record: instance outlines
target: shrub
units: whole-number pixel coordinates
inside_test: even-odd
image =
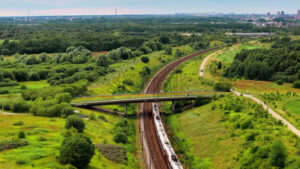
[[[0,143],[0,151],[8,150],[10,149],[14,149],[19,147],[28,145],[28,141],[27,140],[23,140],[17,139],[16,140],[2,141]]]
[[[276,141],[271,145],[270,154],[270,161],[271,165],[276,166],[282,168],[285,166],[285,162],[287,158],[287,151],[285,146],[282,141],[278,140]]]
[[[15,77],[18,82],[23,81],[27,81],[29,77],[29,75],[27,71],[23,70],[18,70],[13,72]]]
[[[103,121],[107,122],[107,118],[106,120],[105,116],[101,115],[99,115],[98,118],[99,119]]]
[[[24,124],[23,121],[19,121],[12,124],[15,126],[22,126]]]
[[[214,90],[221,91],[230,91],[231,87],[232,89],[232,84],[227,82],[219,82],[214,85]]]
[[[27,89],[28,88],[24,85],[22,85],[21,84],[20,89],[25,90],[23,89]]]
[[[293,88],[300,88],[300,80],[296,81],[294,81],[293,86]]]
[[[67,138],[64,140],[60,148],[60,152],[59,161],[63,164],[70,164],[80,169],[82,168],[86,168],[94,154],[95,154],[95,148],[91,141],[88,137],[81,134],[79,134]]]
[[[13,101],[10,105],[10,110],[17,113],[24,112],[28,112],[29,108],[30,110],[30,106],[26,101],[22,100],[18,100],[20,101]]]
[[[61,94],[57,94],[55,97],[55,101],[56,99],[57,103],[63,103],[61,102],[70,103],[72,99],[72,96],[68,93],[59,93]]]
[[[90,119],[88,120],[96,120],[95,114],[94,113],[90,113],[88,118]]]
[[[99,56],[96,61],[96,65],[99,66],[104,67],[108,67],[109,64],[106,56],[102,54],[100,55]]]
[[[18,138],[23,139],[26,137],[24,132],[22,131],[21,130],[18,134]]]
[[[144,55],[141,59],[142,62],[144,63],[148,63],[150,61],[149,57],[145,56]]]
[[[40,79],[39,75],[37,73],[33,73],[29,76],[29,80],[32,81],[39,81]]]
[[[125,144],[128,140],[127,135],[123,133],[119,132],[118,132],[114,135],[113,140],[117,143],[121,143]]]
[[[283,81],[280,79],[281,80],[277,80],[276,83],[279,85],[283,85]]]
[[[81,118],[79,116],[75,115],[70,115],[72,116],[69,116],[66,120],[65,128],[68,129],[70,129],[72,127],[78,130],[78,132],[83,132],[83,131],[85,128],[85,124]]]
[[[0,94],[9,94],[9,90],[3,89],[4,90],[0,90]]]

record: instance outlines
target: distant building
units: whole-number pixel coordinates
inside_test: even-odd
[[[285,18],[285,12],[283,11],[281,11],[281,15],[280,16],[281,18]]]
[[[271,14],[272,13],[268,12],[266,17],[269,18],[271,18]]]
[[[297,20],[300,20],[300,10],[298,10],[296,17]]]
[[[281,14],[279,10],[277,13],[277,17],[281,17]]]

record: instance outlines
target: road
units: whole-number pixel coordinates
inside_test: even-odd
[[[203,77],[204,75],[204,71],[206,62],[211,58],[209,57],[211,57],[220,53],[220,51],[216,51],[218,52],[215,52],[211,54],[204,59],[202,64],[201,65],[199,73],[200,77]]]
[[[145,163],[147,169],[169,169],[168,165],[167,160],[163,154],[162,150],[160,147],[155,128],[154,123],[152,116],[152,103],[140,103],[139,106],[139,116],[140,132],[141,140],[143,147],[143,152]],[[199,55],[200,55],[214,50],[218,48],[214,48],[212,49],[206,50],[189,55],[171,63],[165,67],[154,76],[148,84],[143,93],[160,93],[164,82],[170,73],[178,66],[187,60]]]
[[[265,110],[275,118],[278,120],[279,120],[288,127],[288,129],[298,136],[299,138],[300,136],[300,131],[294,126],[273,110],[262,101],[255,97],[251,95],[247,94],[243,94],[242,96],[245,97],[252,99],[252,100],[261,105],[262,105]],[[200,69],[200,77],[202,77],[204,76],[205,66],[210,57],[217,53],[217,52],[206,57],[202,63]],[[236,95],[241,96],[241,95],[241,93],[237,91],[233,91]]]

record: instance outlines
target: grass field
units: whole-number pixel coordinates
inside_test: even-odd
[[[241,50],[248,49],[266,48],[269,48],[270,46],[270,44],[265,44],[255,41],[251,41],[251,42],[240,44],[235,45],[225,49],[225,52],[222,54],[217,56],[216,58],[221,61],[227,63],[232,63],[236,54],[240,52]]]
[[[6,115],[0,114],[0,141],[16,138],[19,131],[24,131],[26,134],[26,138],[29,142],[30,145],[15,149],[4,151],[0,153],[0,168],[3,169],[48,168],[63,168],[63,166],[58,162],[57,157],[59,154],[59,146],[64,138],[62,134],[66,131],[64,128],[65,120],[60,118],[51,118],[37,117],[29,115]],[[90,136],[94,144],[100,143],[115,144],[112,138],[111,130],[112,131],[118,119],[118,117],[102,114],[107,121],[100,120],[92,121],[86,121],[86,128],[85,132]],[[126,169],[137,168],[137,159],[133,152],[128,152],[128,165],[121,165],[108,160],[104,157],[96,150],[96,154],[93,158],[88,168],[91,169],[105,168],[109,169],[122,168]],[[91,111],[80,109],[81,113],[88,115],[92,112]],[[21,121],[25,124],[19,126],[15,126],[12,124]],[[18,162],[26,163],[21,165]]]
[[[270,117],[266,118],[262,111],[258,108],[259,106],[249,99],[229,96],[210,103],[206,105],[186,111],[180,114],[170,115],[167,119],[167,124],[171,132],[171,138],[177,152],[187,151],[187,153],[192,153],[197,158],[201,159],[199,163],[203,168],[220,169],[247,167],[245,165],[254,166],[269,166],[269,159],[254,157],[254,152],[250,153],[254,147],[258,147],[258,149],[267,147],[276,140],[281,139],[287,148],[289,160],[293,159],[299,162],[299,157],[300,148],[296,146],[299,141],[293,135],[286,127],[277,124],[276,120]],[[245,119],[251,119],[252,127],[244,128],[235,127]],[[184,144],[180,148],[175,140],[181,140]],[[255,133],[255,139],[249,140],[249,136],[253,133]],[[184,156],[180,156],[182,161],[186,160]],[[241,109],[236,109],[239,104]],[[244,162],[248,160],[251,163]],[[260,115],[255,115],[256,112]]]
[[[167,91],[179,92],[182,91],[193,91],[208,90],[212,90],[213,88],[212,86],[208,84],[205,80],[199,77],[199,71],[203,58],[216,51],[214,51],[204,54],[205,55],[200,55],[188,61],[187,61],[181,65],[169,76],[164,85],[164,90]]]
[[[300,96],[297,100],[291,101],[285,104],[287,110],[293,112],[298,115],[300,115]]]
[[[225,125],[219,122],[221,120],[223,113],[219,111],[211,111],[211,107],[216,103],[212,103],[207,105],[187,111],[181,114],[173,115],[168,119],[168,121],[173,129],[182,134],[182,137],[187,139],[190,144],[192,152],[198,157],[207,160],[210,165],[209,169],[210,168],[214,168],[218,169],[225,168],[238,168],[238,162],[232,160],[235,156],[237,152],[241,151],[241,140],[237,138],[230,138],[230,132]]]

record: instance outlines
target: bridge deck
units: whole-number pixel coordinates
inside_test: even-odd
[[[209,98],[214,96],[218,96],[228,94],[228,92],[201,92],[193,93],[195,92],[191,93],[187,93],[183,94],[182,93],[174,95],[174,92],[172,95],[163,93],[164,94],[153,94],[133,95],[120,95],[117,97],[100,96],[96,96],[84,97],[76,99],[71,103],[72,106],[77,107],[89,107],[93,106],[110,105],[119,104],[140,103],[154,102],[175,101],[190,100],[194,100],[198,97]]]

